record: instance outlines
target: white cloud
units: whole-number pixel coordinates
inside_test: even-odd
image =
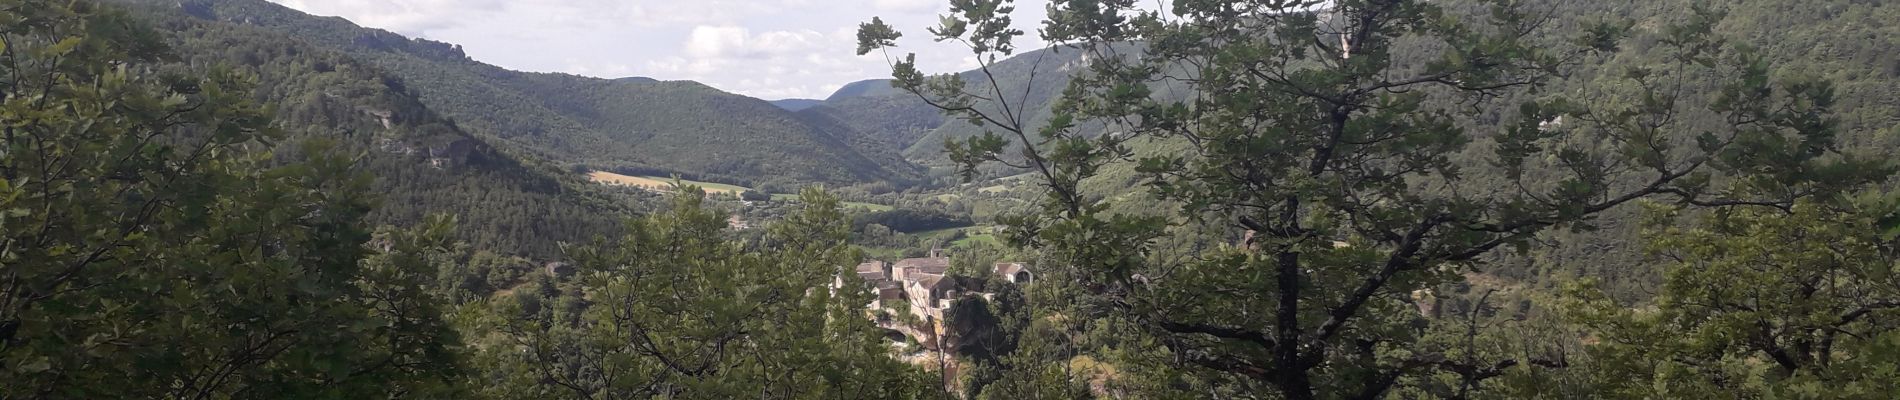
[[[872,7],[879,11],[906,13],[923,13],[935,11],[944,6],[948,2],[940,0],[872,0]]]
[[[283,5],[317,15],[343,16],[361,25],[381,28],[409,35],[423,35],[430,31],[455,27],[466,23],[482,14],[501,11],[507,4],[504,0],[277,0]]]
[[[827,39],[824,35],[812,30],[799,30],[795,31],[772,31],[754,37],[750,42],[751,46],[755,52],[778,54],[787,54],[814,50],[823,47],[828,44]]]
[[[685,50],[688,55],[704,58],[728,56],[742,51],[750,35],[748,29],[737,27],[725,27],[699,26],[694,28],[685,46]]]
[[[737,21],[750,17],[790,12],[799,7],[822,7],[807,0],[634,0],[629,2],[609,0],[597,0],[623,4],[629,22],[641,26],[651,27],[686,26]]]
[[[753,35],[749,29],[733,26],[698,26],[693,29],[683,48],[684,52],[690,56],[704,58],[728,58],[767,59],[785,55],[819,50],[830,44],[825,36],[815,31],[804,30],[771,31]]]
[[[594,63],[584,60],[571,58],[566,60],[568,65],[563,71],[577,75],[607,77],[623,77],[633,74],[637,70],[634,66],[618,63]]]
[[[916,51],[925,72],[953,72],[971,66],[967,49],[928,40],[922,29],[937,24],[935,13],[946,8],[951,0],[269,0],[315,14],[341,16],[362,25],[463,45],[468,54],[477,60],[516,70],[570,73],[607,78],[645,76],[666,80],[692,79],[728,91],[763,98],[790,97],[824,98],[843,84],[864,79],[888,77],[890,67],[882,54],[854,56],[856,26],[876,15],[908,34],[892,57]],[[1032,33],[1042,18],[1043,0],[1018,0],[1017,27]],[[1027,49],[1038,39],[1024,37],[1020,47]]]
[[[730,64],[727,60],[702,58],[696,59],[688,59],[680,57],[666,57],[646,62],[645,69],[639,72],[656,78],[677,79],[703,79],[726,68]]]

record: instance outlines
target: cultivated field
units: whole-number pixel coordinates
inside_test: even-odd
[[[652,176],[630,176],[601,171],[596,171],[588,174],[589,179],[597,183],[643,187],[659,190],[671,190],[672,178]],[[680,180],[682,184],[698,186],[710,193],[720,193],[737,194],[749,189],[744,187],[733,185],[685,180]]]
[[[654,190],[667,191],[671,190],[672,178],[653,176],[631,176],[602,171],[596,171],[588,174],[588,178],[594,182],[604,184],[642,187]],[[708,193],[722,193],[735,195],[751,189],[745,187],[727,184],[686,180],[680,180],[682,184],[698,186]],[[893,207],[886,205],[856,202],[841,202],[841,206],[845,208],[859,208],[871,211],[889,211]],[[775,194],[771,196],[774,201],[796,202],[800,196],[793,194]]]

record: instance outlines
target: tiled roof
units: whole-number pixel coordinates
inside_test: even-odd
[[[1002,275],[1014,275],[1027,269],[1027,266],[1021,263],[996,263],[994,266],[995,273]]]
[[[918,285],[926,289],[934,289],[943,284],[948,283],[955,283],[954,280],[946,279],[946,277],[941,275],[927,275],[917,280]]]
[[[931,274],[942,274],[949,269],[950,263],[949,258],[941,257],[935,257],[931,258],[914,258],[899,260],[893,267],[894,269],[913,268],[917,268],[918,271]]]
[[[940,279],[943,277],[934,275],[929,275],[916,280],[916,285],[926,288],[933,286],[940,281]]]

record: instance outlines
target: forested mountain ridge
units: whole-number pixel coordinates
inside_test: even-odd
[[[276,109],[279,123],[297,139],[318,138],[334,143],[343,150],[362,153],[361,168],[373,177],[381,205],[368,216],[373,223],[407,226],[420,223],[427,214],[456,214],[466,225],[458,234],[473,245],[498,253],[558,260],[557,242],[577,242],[612,230],[614,223],[598,218],[597,214],[628,211],[629,207],[586,194],[583,184],[560,168],[491,145],[488,140],[471,134],[422,103],[402,79],[345,54],[310,44],[300,38],[256,27],[186,17],[181,14],[149,13],[139,16],[151,23],[176,52],[179,70],[199,70],[227,66],[257,77],[257,100]],[[280,151],[295,155],[295,147]]]
[[[943,117],[936,109],[912,97],[891,96],[887,97],[861,97],[824,101],[799,110],[794,114],[801,120],[813,126],[832,132],[867,154],[880,154],[905,160],[908,148],[916,145],[933,130],[943,125]]]
[[[793,98],[791,99],[783,99],[769,101],[773,104],[788,111],[797,112],[822,103],[822,100],[812,99]]]
[[[788,111],[762,100],[727,93],[692,82],[666,82],[649,79],[598,79],[565,74],[517,72],[471,60],[455,45],[422,39],[410,39],[386,31],[360,27],[344,19],[315,17],[262,0],[193,0],[189,1],[121,0],[181,12],[198,18],[261,27],[344,52],[401,77],[425,104],[470,129],[492,135],[537,156],[574,169],[599,169],[678,174],[696,178],[748,184],[767,182],[847,184],[884,181],[908,184],[922,172],[895,155],[868,153],[852,147],[844,137],[854,136],[806,125]]]
[[[944,118],[941,111],[913,94],[893,88],[889,79],[871,79],[846,84],[818,105],[805,110],[800,114],[826,114],[842,123],[879,136],[900,148],[908,159],[927,164],[942,164],[945,160],[942,152],[945,139],[963,139],[981,134],[985,128],[959,119]],[[956,74],[967,85],[965,90],[991,98],[1007,99],[1009,113],[1028,121],[1042,122],[1051,115],[1050,109],[1061,94],[1062,87],[1076,74],[1083,72],[1088,61],[1083,52],[1058,47],[1024,52],[1001,60],[988,68],[961,72]],[[985,104],[979,106],[994,107],[1000,111],[1001,105]]]
[[[824,102],[832,102],[854,97],[873,97],[894,95],[903,93],[892,87],[890,79],[868,79],[845,84],[826,98]]]

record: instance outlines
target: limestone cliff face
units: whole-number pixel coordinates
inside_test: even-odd
[[[377,147],[384,152],[413,157],[417,160],[439,169],[451,169],[467,166],[475,154],[482,149],[483,144],[473,139],[466,138],[455,139],[429,145],[415,143],[392,137],[380,139]]]
[[[455,140],[443,145],[427,148],[427,157],[432,166],[439,168],[459,167],[467,164],[470,156],[479,144],[472,140],[464,138]]]
[[[451,61],[472,61],[466,54],[460,45],[423,39],[411,39],[395,33],[382,30],[372,30],[358,35],[352,41],[354,45],[370,49],[381,51],[408,53],[429,59]]]
[[[366,109],[362,113],[368,120],[364,124],[372,125],[370,129],[381,128],[376,145],[383,152],[415,157],[419,161],[439,169],[457,168],[468,165],[472,155],[480,151],[486,145],[451,127],[438,123],[414,126],[396,113],[388,110]]]

